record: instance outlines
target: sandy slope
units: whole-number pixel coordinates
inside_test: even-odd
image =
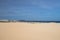
[[[18,22],[16,23],[0,23],[0,40],[60,40],[60,23],[29,23],[19,22],[21,23]]]

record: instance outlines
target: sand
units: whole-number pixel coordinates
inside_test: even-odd
[[[60,23],[30,23],[18,22],[14,23],[13,22],[9,23],[0,23],[0,40],[60,40]]]

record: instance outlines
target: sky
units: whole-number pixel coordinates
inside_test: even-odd
[[[60,0],[0,0],[0,19],[4,19],[17,20],[30,20],[43,21],[60,21]]]

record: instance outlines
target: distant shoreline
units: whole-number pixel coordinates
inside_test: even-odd
[[[27,21],[23,20],[15,21],[11,21],[7,20],[9,21],[0,21],[1,22],[31,22],[36,23],[34,22],[43,23],[52,23],[50,22],[56,23],[60,23],[60,21]]]

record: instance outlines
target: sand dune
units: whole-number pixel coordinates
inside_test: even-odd
[[[14,23],[10,22],[12,23],[0,23],[0,40],[60,40],[60,23],[30,23],[18,22]]]

